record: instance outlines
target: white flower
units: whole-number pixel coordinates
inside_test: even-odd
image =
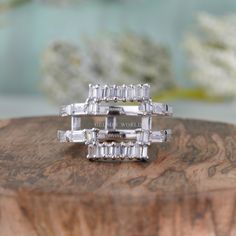
[[[171,88],[175,85],[170,67],[170,58],[168,54],[167,49],[152,41],[146,38],[131,34],[124,34],[119,37],[114,38],[110,37],[93,39],[87,39],[83,48],[79,48],[69,43],[63,42],[55,42],[45,51],[42,62],[43,74],[43,86],[46,93],[54,102],[61,104],[76,102],[87,97],[88,87],[88,83],[97,84],[127,84],[150,83],[153,92],[157,93],[164,90]]]
[[[191,78],[197,82],[200,86],[205,87],[209,94],[219,96],[229,97],[236,96],[236,20],[236,15],[225,16],[217,18],[206,14],[200,14],[198,18],[199,34],[198,36],[190,34],[186,39],[186,46],[191,67]]]

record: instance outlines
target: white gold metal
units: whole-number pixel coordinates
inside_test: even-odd
[[[64,106],[61,107],[60,111],[60,115],[63,116],[72,116],[70,115],[77,116],[97,115],[99,116],[116,115],[135,116],[139,115],[166,116],[172,116],[173,112],[172,107],[166,104],[160,103],[153,103],[149,101],[141,104],[139,106],[135,106],[127,105],[128,106],[119,105],[115,106],[97,103],[93,102],[87,103],[77,103]]]
[[[85,143],[87,144],[108,141],[124,141],[131,140],[135,141],[139,144],[141,144],[160,143],[169,141],[171,137],[171,130],[152,131],[139,129],[131,130],[119,130],[111,131],[107,130],[89,129],[82,129],[84,130],[70,131],[72,130],[63,131],[59,130],[58,133],[58,138],[60,142],[66,142]]]

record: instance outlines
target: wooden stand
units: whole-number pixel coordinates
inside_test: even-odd
[[[148,236],[161,235],[192,236],[215,235],[219,236],[236,235],[236,127],[232,125],[202,121],[193,120],[173,119],[161,120],[160,124],[173,129],[174,135],[172,142],[165,144],[153,144],[150,148],[150,161],[146,163],[139,162],[113,163],[90,162],[86,159],[87,147],[79,144],[59,143],[56,138],[56,130],[67,128],[67,120],[55,117],[41,117],[37,118],[26,118],[0,121],[0,236],[72,236]]]

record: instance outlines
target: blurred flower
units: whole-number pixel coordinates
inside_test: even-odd
[[[31,0],[1,0],[0,3],[0,12],[4,11],[9,10],[16,7],[26,3],[31,2]]]
[[[56,6],[65,6],[74,4],[79,3],[84,1],[85,3],[85,0],[38,0],[44,4],[48,4]]]
[[[40,2],[52,5],[61,6],[71,5],[74,4],[86,2],[86,0],[39,0]],[[99,2],[109,4],[115,2],[127,2],[132,0],[97,0],[97,2]],[[145,1],[143,0],[138,0],[141,1]]]
[[[205,88],[210,95],[222,97],[236,97],[236,21],[236,15],[232,15],[221,17],[214,17],[205,13],[206,14],[200,14],[198,18],[198,34],[191,34],[187,36],[185,43],[187,49],[189,61],[191,66],[191,78],[197,82],[201,86]]]
[[[51,100],[59,104],[73,102],[87,98],[88,83],[97,84],[126,84],[151,83],[152,92],[156,94],[175,87],[175,83],[172,75],[170,58],[167,49],[161,45],[146,38],[131,33],[127,33],[115,38],[107,37],[92,39],[86,39],[84,47],[79,48],[69,43],[63,42],[55,42],[51,44],[44,54],[42,62],[43,74],[43,86],[46,93]]]

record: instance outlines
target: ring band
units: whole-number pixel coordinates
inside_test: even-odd
[[[151,143],[160,143],[169,141],[171,137],[171,130],[152,131],[148,131],[139,129],[133,130],[119,130],[111,131],[107,130],[89,129],[83,129],[85,130],[70,131],[72,130],[64,131],[58,131],[58,139],[62,142],[70,142],[90,144],[94,144],[98,142],[111,141],[120,141],[131,140],[135,141],[140,144],[145,145],[143,144],[147,145]]]
[[[103,85],[105,86],[97,85],[91,85],[90,83],[89,88],[89,92],[88,101],[94,101],[98,102],[105,101],[122,101],[124,102],[129,101],[133,102],[134,101],[140,102],[151,99],[150,98],[150,87],[148,84],[128,85],[123,85],[119,86],[115,85]]]
[[[148,103],[143,103],[138,106],[113,106],[105,105],[98,103],[94,102],[90,103],[79,103],[62,106],[60,110],[60,115],[63,116],[70,116],[72,115],[77,116],[96,115],[100,116],[115,115],[124,115],[128,116],[145,115],[150,115],[154,116],[158,115],[163,116],[170,116],[173,114],[172,109],[172,107],[166,104],[158,103],[153,103],[149,101]]]

